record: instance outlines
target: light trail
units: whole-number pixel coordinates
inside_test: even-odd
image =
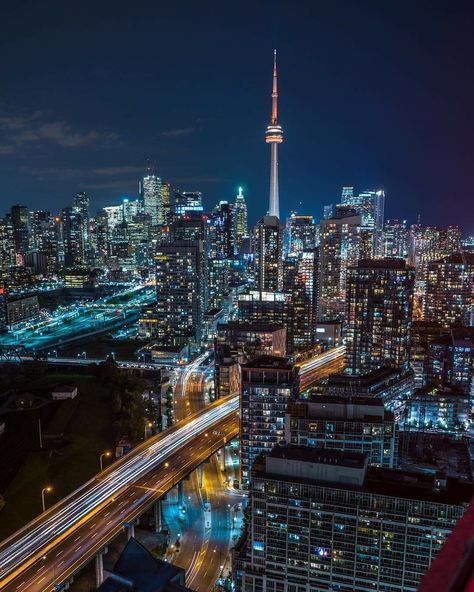
[[[238,397],[219,401],[203,411],[196,414],[163,434],[147,440],[146,447],[133,454],[133,450],[127,457],[99,475],[65,498],[49,510],[3,542],[0,547],[0,588],[46,553],[83,524],[84,519],[90,519],[125,488],[144,476],[159,464],[181,451],[199,434],[203,435],[216,424],[238,410]]]
[[[14,591],[23,588],[38,592],[51,591],[55,583],[64,583],[122,530],[124,520],[132,520],[140,515],[157,499],[193,470],[227,441],[238,434],[239,396],[231,396],[219,400],[160,434],[145,441],[119,460],[12,535],[0,543],[0,590]],[[297,365],[304,376],[331,366],[345,354],[342,346],[324,353],[316,358]],[[182,369],[182,384],[184,389],[189,379],[209,353],[207,352]],[[77,542],[72,541],[79,535],[83,537],[79,556]],[[37,576],[42,561],[47,562],[39,580]],[[143,487],[152,477],[155,486]],[[93,537],[89,532],[98,525]],[[171,465],[170,471],[164,470]]]

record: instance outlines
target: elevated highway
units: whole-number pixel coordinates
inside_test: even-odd
[[[239,433],[239,396],[231,396],[219,400],[190,416],[179,420],[176,425],[165,432],[147,440],[8,538],[0,543],[0,590],[8,592],[44,592],[61,588],[112,540],[172,488]],[[333,349],[298,365],[300,383],[307,384],[339,369],[343,363],[344,347]],[[177,384],[177,396],[183,396],[188,378],[205,358],[204,354],[184,370],[182,383]]]
[[[165,432],[148,440],[135,448],[125,457],[115,463],[1,543],[0,548],[0,590],[9,592],[26,590],[37,592],[50,591],[63,585],[123,530],[169,490],[237,434],[239,429],[238,406],[238,397],[233,396],[216,402]]]

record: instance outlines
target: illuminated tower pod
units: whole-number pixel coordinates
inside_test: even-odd
[[[270,182],[269,205],[269,215],[279,217],[279,195],[278,172],[278,146],[283,140],[283,132],[282,128],[278,123],[278,102],[277,79],[276,49],[274,50],[273,86],[272,93],[272,113],[270,123],[267,127],[265,138],[266,143],[271,144],[271,161]]]

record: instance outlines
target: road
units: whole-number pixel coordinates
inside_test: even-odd
[[[124,523],[131,523],[158,499],[225,444],[239,434],[239,396],[232,396],[215,402],[187,418],[179,419],[177,424],[168,430],[143,442],[122,458],[22,528],[0,544],[0,590],[9,592],[18,591],[46,592],[52,590],[54,584],[63,584],[86,564],[110,541],[124,529]],[[180,372],[182,380],[178,380],[176,395],[182,399],[179,407],[191,407],[191,401],[186,401],[187,385],[193,373],[202,361],[198,359]],[[335,353],[329,351],[309,363],[308,372],[324,372],[327,364],[333,364]],[[194,564],[208,566],[210,554],[219,551],[210,543]],[[210,496],[219,489],[218,479],[211,477]],[[223,519],[216,518],[216,530],[226,530]],[[196,566],[197,579],[201,583],[201,573]]]
[[[0,590],[5,591],[22,591],[43,592],[51,590],[54,584],[63,584],[112,539],[124,529],[124,523],[130,523],[143,513],[154,502],[213,453],[238,434],[238,397],[233,397],[212,404],[204,410],[180,422],[169,430],[148,440],[27,525],[0,545]]]
[[[186,585],[197,592],[206,592],[212,590],[226,560],[231,544],[231,522],[230,507],[242,501],[241,496],[232,494],[225,486],[225,474],[220,470],[217,457],[213,456],[204,466],[203,475],[203,487],[199,488],[197,475],[195,471],[184,485],[185,513],[177,504],[177,499],[170,496],[170,500],[165,504],[165,518],[170,522],[171,544],[168,554],[168,559],[186,570]],[[206,361],[207,355],[203,355],[195,361],[193,368],[189,364],[187,373],[182,373],[177,382],[175,393],[175,416],[181,418],[206,406],[205,393],[205,383],[202,370],[198,371],[201,364]],[[211,528],[206,530],[203,509],[203,501],[211,502]],[[178,553],[176,545],[178,531],[180,533]]]
[[[307,360],[294,364],[298,372],[299,386],[300,394],[312,386],[319,380],[337,372],[341,372],[345,366],[345,346],[340,346],[328,350]]]

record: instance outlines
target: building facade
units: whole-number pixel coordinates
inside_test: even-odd
[[[472,484],[390,469],[369,467],[366,454],[286,446],[275,448],[268,456],[255,462],[250,489],[250,517],[246,534],[236,546],[233,558],[233,575],[237,592],[383,592],[414,592],[428,568],[456,523],[462,516],[472,495]]]
[[[241,460],[241,479],[243,487],[249,487],[250,473],[254,460],[259,454],[270,452],[275,444],[284,439],[285,434],[284,423],[288,405],[294,398],[295,390],[294,368],[284,358],[272,356],[262,356],[241,366],[241,404],[240,408]]]
[[[348,270],[346,305],[347,311],[346,372],[350,374],[363,374],[384,366],[399,367],[406,371],[409,367],[414,283],[415,277],[413,269],[407,266],[403,259],[379,259],[377,260],[360,260],[357,265]]]

